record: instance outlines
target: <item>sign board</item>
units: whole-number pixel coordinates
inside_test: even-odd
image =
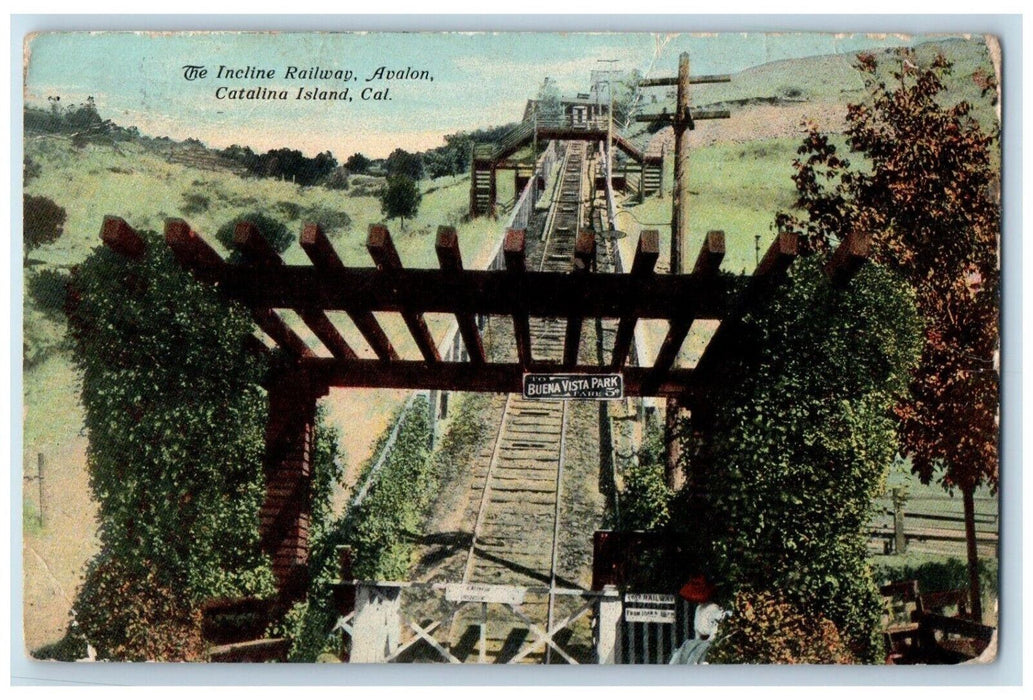
[[[518,586],[495,585],[485,584],[446,584],[445,589],[445,597],[448,602],[477,602],[507,604],[512,606],[519,605],[523,602],[526,592],[526,588]]]
[[[528,373],[523,375],[523,397],[527,399],[577,399],[606,400],[621,399],[624,395],[623,375],[618,373],[606,374],[540,374]]]
[[[638,603],[665,605],[673,606],[676,601],[675,595],[661,594],[639,593],[627,593],[624,598],[625,604]]]
[[[672,608],[626,608],[624,612],[625,622],[637,622],[667,624],[671,624],[675,623],[675,610]]]

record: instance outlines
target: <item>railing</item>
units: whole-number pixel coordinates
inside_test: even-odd
[[[405,659],[404,655],[422,642],[430,647],[430,655],[422,654],[421,660],[462,664],[469,654],[476,651],[476,662],[486,663],[491,655],[496,663],[519,663],[531,656],[550,650],[569,664],[590,663],[622,663],[621,645],[624,607],[622,597],[614,586],[600,591],[542,586],[516,586],[431,582],[344,581],[334,586],[341,591],[354,591],[354,595],[341,595],[342,600],[354,599],[354,609],[340,608],[338,620],[330,634],[339,632],[346,637],[343,644],[351,663],[384,663]],[[561,620],[552,624],[532,618],[524,609],[525,603],[539,603],[548,596],[561,596],[571,602],[571,612]],[[524,630],[529,638],[512,648],[488,652],[486,631],[489,622],[496,626],[511,626],[515,630]],[[452,644],[453,626],[463,615],[464,610],[475,619],[465,618],[469,626],[480,630],[476,648],[462,652]],[[590,613],[595,619],[590,646],[583,643],[572,647],[560,632],[572,633],[574,623]]]
[[[611,179],[609,154],[602,160],[605,173],[605,193],[608,223],[612,229],[616,230],[616,218],[617,214]],[[648,346],[644,335],[644,331],[641,325],[636,324],[632,352],[631,362],[636,364],[642,362],[648,355]],[[615,273],[622,274],[627,271],[619,241],[613,240]],[[653,399],[644,398],[643,404],[653,403]]]

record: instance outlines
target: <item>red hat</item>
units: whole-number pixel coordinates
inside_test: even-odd
[[[680,590],[679,595],[687,601],[695,603],[701,603],[709,601],[716,587],[707,580],[706,575],[701,574],[690,577]]]

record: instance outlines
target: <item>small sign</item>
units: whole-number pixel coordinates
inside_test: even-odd
[[[624,395],[623,377],[620,373],[606,374],[529,374],[523,374],[523,397],[527,399],[577,399],[606,400],[621,399]]]
[[[627,608],[624,610],[625,622],[672,624],[675,622],[675,610],[672,608]]]
[[[518,586],[513,586],[482,584],[446,584],[445,589],[445,597],[448,602],[477,602],[507,604],[512,606],[519,605],[523,602],[526,592],[526,588]]]
[[[674,606],[676,600],[674,595],[662,594],[638,593],[627,593],[625,596],[625,603],[629,603],[668,605]]]

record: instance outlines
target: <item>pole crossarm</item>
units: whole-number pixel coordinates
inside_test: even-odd
[[[725,83],[731,82],[731,76],[728,74],[712,74],[710,75],[702,75],[690,76],[689,80],[690,84]],[[662,77],[643,79],[637,83],[637,87],[646,87],[675,86],[679,83],[677,77]]]

